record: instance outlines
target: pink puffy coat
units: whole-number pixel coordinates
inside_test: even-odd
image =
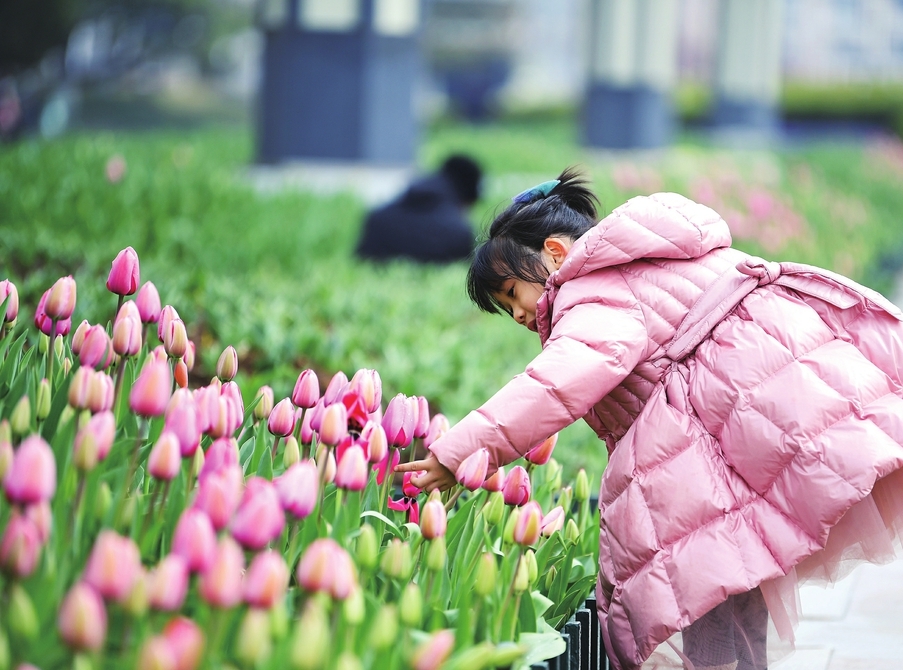
[[[577,241],[559,270],[550,276],[537,307],[537,328],[544,348],[531,364],[480,408],[468,415],[431,449],[453,473],[463,458],[483,446],[490,450],[492,469],[521,457],[532,446],[581,417],[608,443],[609,459],[600,490],[601,526],[598,600],[605,644],[616,668],[637,668],[659,644],[731,596],[763,585],[791,573],[809,556],[808,566],[824,556],[827,543],[835,559],[846,549],[828,544],[833,529],[852,506],[871,501],[876,482],[903,467],[903,314],[878,294],[831,273],[803,265],[767,263],[731,248],[729,228],[716,212],[676,194],[665,193],[628,200]],[[871,507],[887,527],[900,522],[903,505],[890,494]],[[835,545],[849,535],[836,533]]]

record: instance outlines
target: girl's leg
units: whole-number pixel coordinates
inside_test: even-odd
[[[768,615],[760,589],[756,588],[749,592],[732,596],[682,631],[683,651],[698,670],[766,670],[765,645]]]

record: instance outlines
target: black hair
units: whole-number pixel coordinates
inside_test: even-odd
[[[467,277],[467,292],[471,300],[482,310],[489,313],[501,313],[506,311],[494,296],[503,290],[504,281],[512,278],[534,283],[545,284],[548,274],[541,260],[541,250],[548,237],[565,237],[576,240],[596,224],[598,199],[587,186],[587,182],[576,168],[568,167],[558,177],[558,183],[545,196],[539,191],[521,202],[521,196],[494,219],[488,230],[488,236],[474,251]]]
[[[479,200],[482,171],[478,163],[468,156],[461,154],[454,154],[445,159],[440,169],[440,173],[450,182],[458,200],[462,204],[469,207]]]

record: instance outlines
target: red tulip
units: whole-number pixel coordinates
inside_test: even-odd
[[[280,602],[287,590],[289,579],[289,569],[281,553],[273,550],[267,550],[256,555],[252,560],[244,579],[244,602],[253,607],[268,609]]]
[[[140,273],[138,256],[134,249],[130,246],[120,252],[113,261],[106,285],[111,292],[121,296],[132,295],[137,291],[140,280]]]
[[[146,324],[151,323],[157,323],[160,317],[162,309],[159,294],[155,286],[152,282],[149,281],[144,283],[138,292],[135,300],[142,323]]]
[[[56,487],[56,462],[52,451],[48,443],[38,435],[32,435],[24,439],[15,453],[12,463],[4,477],[3,484],[7,498],[11,503],[28,504],[46,501],[53,497]]]
[[[61,604],[57,620],[57,627],[64,642],[72,649],[78,651],[98,651],[103,645],[106,636],[107,624],[107,614],[101,597],[91,586],[83,582],[76,582],[65,596]]]

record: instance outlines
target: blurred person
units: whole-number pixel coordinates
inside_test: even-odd
[[[677,667],[716,670],[764,670],[768,665],[767,629],[771,622],[786,643],[792,644],[798,584],[810,580],[830,583],[844,576],[857,561],[887,562],[900,555],[903,536],[903,313],[880,294],[836,273],[800,263],[766,261],[733,248],[729,227],[715,211],[673,192],[633,198],[598,222],[597,199],[577,170],[569,170],[520,194],[490,225],[488,237],[474,251],[467,280],[467,292],[480,310],[506,314],[539,336],[543,348],[527,368],[433,443],[426,458],[398,466],[395,471],[416,473],[410,483],[428,491],[453,487],[460,464],[479,449],[489,450],[489,475],[582,417],[605,443],[609,457],[599,493],[600,533],[597,607],[606,648],[614,669],[637,670],[653,655],[659,667],[675,667],[656,649],[665,643],[682,655]]]
[[[356,254],[362,258],[379,261],[401,258],[428,263],[451,262],[467,258],[473,249],[474,235],[466,214],[479,198],[482,175],[481,167],[471,158],[463,155],[451,155],[443,163],[438,171],[415,181],[396,199],[368,213],[364,223]]]

